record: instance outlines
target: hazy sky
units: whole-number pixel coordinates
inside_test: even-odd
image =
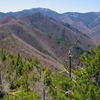
[[[8,12],[13,11],[11,12],[20,11],[24,9],[28,9],[40,7],[45,8],[49,8],[57,12],[62,13],[70,11],[71,12],[89,12],[93,11],[96,12],[100,11],[100,0],[1,0],[0,3],[0,12]]]

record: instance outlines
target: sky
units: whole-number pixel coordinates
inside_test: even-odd
[[[0,12],[6,12],[4,13],[8,12],[12,12],[21,11],[25,9],[37,8],[39,7],[44,8],[48,8],[55,11],[59,13],[70,12],[79,12],[83,13],[88,12],[99,12],[100,10],[100,0],[1,0],[0,3]]]

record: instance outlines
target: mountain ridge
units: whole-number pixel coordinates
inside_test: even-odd
[[[89,50],[91,46],[92,47],[95,47],[96,45],[96,43],[92,41],[89,37],[83,36],[85,35],[79,32],[69,25],[64,25],[40,13],[35,13],[35,14],[17,18],[13,17],[7,17],[0,19],[1,24],[0,25],[1,30],[0,33],[1,37],[3,37],[1,33],[6,33],[6,35],[10,35],[13,43],[14,39],[14,35],[15,36],[26,43],[26,45],[28,45],[36,49],[40,52],[48,56],[49,58],[49,56],[53,59],[58,61],[59,63],[64,62],[65,62],[66,56],[68,59],[68,54],[69,48],[73,45],[75,45],[75,43],[82,35],[81,41],[80,39],[77,45],[74,49],[76,53],[76,57],[75,62],[80,54],[81,53],[85,50]],[[8,46],[8,49],[10,45],[10,50],[15,48],[14,45],[14,43],[11,47],[10,44],[6,43],[5,43],[3,47],[3,48],[7,49]],[[21,50],[18,52],[22,51],[21,46],[20,47]],[[43,57],[47,59],[47,57],[45,56]],[[78,56],[77,54],[78,51]],[[42,60],[44,59],[39,59]],[[2,41],[4,41],[3,39]],[[30,54],[29,56],[31,56]],[[45,62],[44,60],[43,62]],[[25,50],[25,47],[24,48]],[[52,63],[51,64],[52,66]],[[53,65],[54,67],[54,64]]]
[[[61,22],[68,23],[72,26],[76,28],[85,34],[89,36],[95,40],[96,42],[100,43],[100,41],[98,38],[99,34],[99,30],[100,32],[99,28],[96,28],[100,26],[100,23],[96,24],[97,22],[94,20],[99,19],[100,13],[100,12],[88,12],[84,13],[76,12],[69,12],[61,13],[61,14],[56,12],[56,11],[51,10],[47,8],[31,8],[33,9],[28,9],[16,12],[11,12],[5,13],[1,12],[0,14],[0,18],[2,18],[6,16],[18,17],[31,15],[37,12],[39,12],[46,16],[47,16],[53,19]],[[93,33],[92,31],[93,29]],[[96,40],[98,39],[98,41]]]

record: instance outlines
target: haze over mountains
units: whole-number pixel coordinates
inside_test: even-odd
[[[93,13],[95,12],[87,13],[75,13],[67,12],[69,13],[60,14],[56,12],[49,9],[41,8],[36,8],[29,10],[25,10],[18,12],[0,13],[0,47],[3,48],[4,48],[11,52],[16,53],[21,53],[22,56],[27,57],[33,58],[37,58],[43,63],[45,63],[51,66],[53,65],[54,66],[56,62],[56,60],[60,63],[64,61],[68,58],[68,54],[69,48],[73,45],[78,41],[77,45],[74,48],[74,54],[75,52],[74,58],[75,58],[73,62],[76,62],[76,66],[78,63],[80,54],[81,54],[85,51],[90,49],[90,47],[96,47],[97,43],[92,40],[95,39],[99,42],[100,42],[99,37],[99,26],[100,28],[99,19],[100,21],[99,17],[100,13]],[[88,36],[90,36],[94,39],[92,39]]]
[[[99,43],[100,42],[99,38],[100,36],[100,32],[99,34],[100,30],[100,12],[92,12],[84,13],[72,12],[68,12],[61,14],[58,13],[49,9],[45,8],[32,8],[34,9],[20,11],[18,12],[12,12],[4,13],[0,13],[0,18],[7,16],[10,16],[17,17],[31,15],[37,12],[39,12],[51,18],[55,19],[59,21],[61,21],[65,23],[68,23],[73,26],[87,35],[91,36],[94,40]]]

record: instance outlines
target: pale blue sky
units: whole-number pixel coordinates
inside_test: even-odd
[[[82,13],[87,12],[92,12],[90,11],[96,12],[100,11],[100,0],[1,0],[0,3],[0,12],[8,12],[13,11],[11,12],[20,11],[24,9],[28,9],[40,7],[44,8],[48,8],[53,10],[59,13],[62,13],[70,11],[71,12],[84,12]]]

